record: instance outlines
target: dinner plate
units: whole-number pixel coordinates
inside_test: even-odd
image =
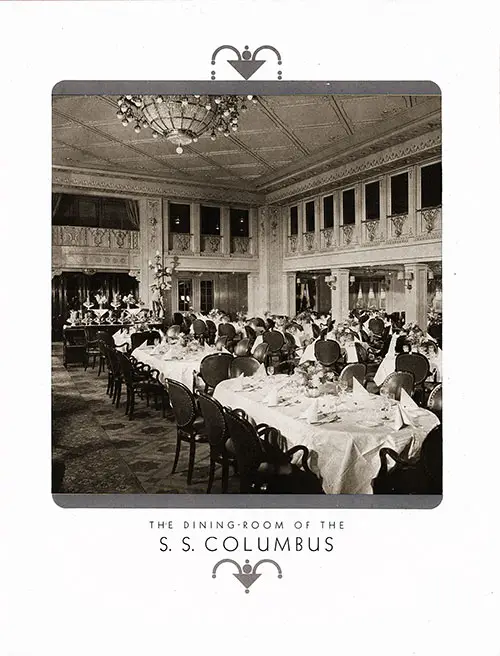
[[[381,425],[381,422],[368,420],[365,420],[358,422],[363,426],[372,428],[377,427]]]

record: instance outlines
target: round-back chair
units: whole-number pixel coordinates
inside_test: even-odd
[[[208,335],[208,329],[206,324],[204,320],[199,319],[195,319],[192,324],[193,332],[196,338],[202,337],[202,338]]]
[[[218,335],[221,337],[227,337],[229,341],[233,341],[236,335],[236,331],[234,327],[231,323],[220,323],[218,327]]]
[[[321,330],[319,326],[317,324],[313,323],[312,322],[311,327],[313,336],[315,339],[319,337],[320,337]]]
[[[375,335],[382,336],[385,326],[384,322],[381,318],[375,317],[369,320],[367,324],[370,331]]]
[[[243,339],[239,340],[236,344],[234,348],[234,352],[235,356],[245,356],[249,355],[250,345],[250,341],[247,337]]]
[[[255,340],[257,336],[255,330],[250,326],[245,324],[244,328],[246,335],[246,336],[250,341],[252,344]]]
[[[114,339],[110,332],[98,330],[100,331],[97,331],[95,336],[95,340],[99,342],[102,342],[108,346],[113,347],[115,346]]]
[[[317,361],[324,366],[330,367],[334,365],[340,357],[341,353],[341,348],[338,342],[331,340],[324,340],[318,339],[314,345],[314,353]]]
[[[280,351],[285,344],[285,339],[284,334],[280,332],[275,330],[268,330],[263,333],[262,338],[264,343],[268,344],[269,349],[269,353],[276,353]]]
[[[226,423],[223,406],[215,399],[201,392],[197,398],[201,413],[205,423],[205,430],[208,440],[210,448],[210,466],[207,493],[211,493],[214,477],[216,464],[222,464],[222,493],[227,492],[228,484],[228,472],[229,464],[234,461],[234,453],[226,448],[226,443],[229,437],[229,434]]]
[[[269,348],[269,346],[267,343],[263,342],[257,346],[253,352],[253,357],[261,363],[264,363],[266,359]]]
[[[399,372],[401,371],[411,372],[414,376],[414,386],[420,386],[425,381],[429,374],[430,370],[429,362],[425,356],[419,353],[401,353],[396,356],[395,366],[395,370]]]
[[[435,387],[434,387],[429,395],[427,402],[427,408],[441,419],[442,413],[442,384],[439,384]]]
[[[260,317],[256,317],[251,320],[253,324],[260,328],[266,329],[266,324],[264,320]]]
[[[167,335],[168,338],[174,338],[179,337],[181,330],[180,325],[173,325],[168,328],[166,336]]]
[[[225,409],[224,414],[231,442],[231,445],[235,453],[240,479],[240,493],[247,493],[251,491],[252,487],[252,473],[257,471],[260,465],[265,459],[265,453],[260,439],[255,429],[250,422],[233,411]]]
[[[413,373],[405,371],[396,371],[398,372],[393,372],[388,375],[380,387],[380,393],[386,395],[399,401],[401,396],[401,389],[404,389],[411,397],[414,387],[414,378]]]
[[[147,342],[149,333],[147,332],[136,332],[131,334],[131,349],[134,350],[140,346],[145,342]]]
[[[197,443],[207,441],[205,433],[205,424],[203,418],[197,412],[197,408],[195,398],[191,391],[184,385],[177,381],[171,379],[167,379],[167,383],[170,401],[172,406],[177,426],[177,439],[176,450],[171,474],[175,473],[179,457],[182,442],[188,442],[190,447],[189,454],[187,480],[188,486],[191,482],[194,466],[195,452]]]
[[[366,376],[366,372],[367,368],[365,364],[360,362],[348,364],[343,368],[339,375],[339,381],[346,381],[348,385],[348,389],[352,391],[353,385],[353,378],[356,378],[361,385],[363,385]]]
[[[175,312],[173,315],[173,324],[175,325],[182,326],[184,322],[184,319],[183,315],[179,312]]]
[[[242,373],[245,377],[254,375],[262,364],[255,358],[251,356],[238,356],[233,359],[230,364],[229,373],[230,377],[233,378],[240,376]]]
[[[359,363],[366,363],[368,360],[368,354],[366,348],[358,341],[354,341],[354,345]]]
[[[226,335],[222,337],[218,337],[215,343],[215,348],[220,351],[224,348],[226,348],[228,339]]]
[[[212,391],[214,390],[218,383],[229,378],[229,368],[234,356],[228,353],[216,353],[205,356],[201,362],[199,374],[205,384],[205,392]]]

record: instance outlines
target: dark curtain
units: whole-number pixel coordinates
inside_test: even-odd
[[[126,200],[126,207],[128,218],[131,224],[134,228],[138,230],[140,229],[139,208],[138,202],[135,200]]]

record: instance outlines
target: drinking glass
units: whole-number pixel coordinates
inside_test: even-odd
[[[389,415],[390,403],[389,396],[387,391],[381,391],[380,394],[382,401],[381,405],[382,419],[387,420],[389,419]]]

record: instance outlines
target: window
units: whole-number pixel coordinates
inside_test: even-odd
[[[402,214],[408,214],[408,172],[391,177],[391,215]]]
[[[426,208],[440,206],[442,203],[442,169],[441,162],[421,167],[421,208]]]
[[[53,194],[52,198],[53,202],[53,225],[63,225],[89,227],[98,227],[110,229],[131,230],[139,230],[139,214],[137,201],[133,200],[69,194]]]
[[[179,311],[187,311],[191,308],[192,290],[192,283],[191,279],[187,279],[183,280],[178,280],[178,307]]]
[[[220,235],[220,207],[204,206],[202,205],[200,209],[201,219],[201,234],[206,235]]]
[[[249,237],[249,214],[248,210],[243,210],[230,208],[230,230],[231,236],[236,237]]]
[[[306,232],[315,232],[315,212],[314,201],[310,201],[305,204],[306,226]]]
[[[323,198],[323,208],[324,224],[324,228],[332,228],[334,224],[334,213],[333,196],[331,195]]]
[[[169,223],[171,232],[178,233],[190,234],[190,204],[179,204],[169,203]]]
[[[298,233],[298,206],[294,206],[290,208],[290,234],[293,235],[297,235]]]
[[[379,180],[365,185],[365,221],[380,219],[380,185]]]
[[[351,189],[343,192],[342,197],[342,211],[343,225],[355,224],[355,189]]]
[[[200,280],[200,293],[201,297],[200,304],[200,308],[202,312],[208,312],[213,309],[214,301],[214,297],[213,280]]]

